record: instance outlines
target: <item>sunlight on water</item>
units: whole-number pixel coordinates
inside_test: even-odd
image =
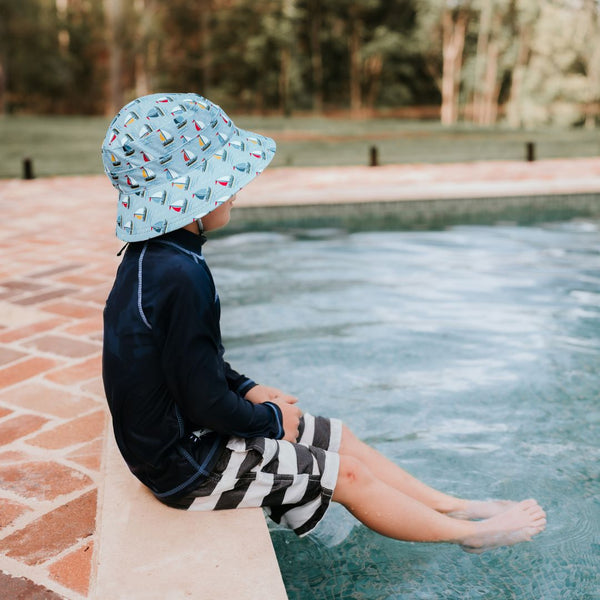
[[[422,479],[444,491],[469,497],[537,498],[548,512],[548,529],[532,543],[474,556],[452,546],[408,544],[383,538],[361,526],[339,506],[332,507],[317,530],[304,540],[276,527],[271,532],[290,600],[329,599],[567,599],[590,600],[599,598],[600,542],[600,222],[590,220],[526,227],[460,227],[438,232],[349,232],[338,230],[241,234],[209,242],[207,252],[223,302],[223,331],[230,362],[253,378],[297,394],[305,411],[342,417],[358,435]]]

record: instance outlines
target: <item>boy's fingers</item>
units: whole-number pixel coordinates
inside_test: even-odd
[[[277,399],[285,402],[288,404],[295,404],[299,401],[296,397],[284,394],[274,397]]]

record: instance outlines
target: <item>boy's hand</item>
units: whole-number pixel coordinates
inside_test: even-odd
[[[283,422],[284,435],[282,439],[292,442],[296,442],[299,436],[299,420],[302,415],[302,411],[295,405],[296,400],[295,398],[293,403],[283,398],[274,398],[269,401],[277,405],[280,409],[282,414]]]
[[[294,404],[298,401],[296,397],[286,394],[280,390],[275,388],[258,384],[246,393],[245,398],[255,404],[258,404],[277,399],[282,400],[290,404]]]

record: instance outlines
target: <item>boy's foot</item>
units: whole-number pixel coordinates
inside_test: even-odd
[[[546,523],[546,514],[534,499],[529,499],[521,502],[499,514],[486,520],[473,523],[476,529],[474,533],[459,541],[463,551],[474,553],[480,553],[496,547],[512,545],[531,540],[533,536],[544,530]]]
[[[489,500],[487,501],[465,501],[464,505],[458,510],[447,513],[447,516],[459,519],[469,520],[488,519],[502,513],[519,504],[518,502],[507,500]]]

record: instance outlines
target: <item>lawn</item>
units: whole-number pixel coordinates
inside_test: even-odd
[[[247,117],[233,115],[236,125],[273,136],[279,145],[273,166],[357,165],[368,164],[370,146],[377,146],[380,164],[420,162],[455,162],[497,159],[524,160],[526,142],[535,142],[536,158],[587,157],[600,155],[600,142],[597,131],[581,129],[547,129],[535,131],[518,131],[501,128],[483,129],[463,124],[452,128],[443,127],[435,121],[410,121],[387,118],[357,120],[309,117]],[[102,173],[99,149],[110,119],[102,117],[9,116],[0,118],[0,135],[4,141],[0,151],[0,178],[21,177],[23,157],[32,158],[35,176],[95,174]]]

